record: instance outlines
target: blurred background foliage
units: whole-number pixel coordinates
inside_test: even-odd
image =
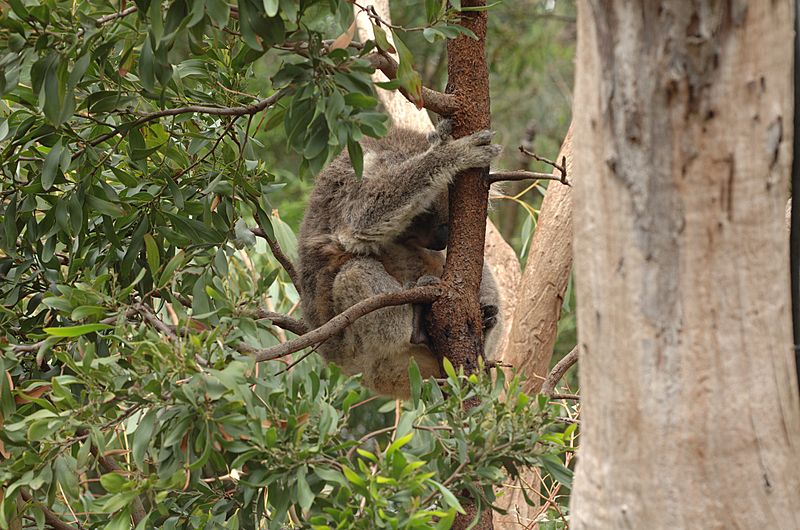
[[[539,466],[550,482],[570,483],[562,457],[574,444],[574,428],[559,419],[564,409],[523,395],[514,381],[450,374],[444,393],[435,385],[418,383],[415,396],[396,416],[393,401],[375,397],[309,352],[256,365],[251,356],[294,336],[265,318],[270,310],[299,317],[297,291],[264,240],[276,240],[291,259],[297,258],[295,237],[314,174],[344,148],[357,158],[359,138],[384,134],[389,123],[378,107],[369,76],[375,44],[328,48],[352,23],[353,5],[345,0],[172,0],[106,1],[0,0],[0,500],[0,528],[234,528],[333,527],[448,528],[465,492],[485,503],[494,501],[493,487],[523,464]],[[505,2],[492,7],[489,46],[495,130],[507,148],[501,165],[507,169],[530,166],[514,149],[521,143],[552,159],[568,126],[575,26],[572,0]],[[418,30],[395,32],[410,51],[401,55],[402,86],[412,92],[419,82],[442,89],[446,70],[443,35],[458,35],[453,13],[437,1],[395,1],[392,14],[397,25]],[[509,185],[492,214],[523,260],[544,188],[534,185]],[[558,347],[565,352],[574,344],[573,299],[567,296]],[[542,513],[542,527],[564,527],[568,516],[565,496]],[[459,401],[473,394],[484,396],[479,407],[463,412]]]

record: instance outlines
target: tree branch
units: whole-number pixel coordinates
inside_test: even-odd
[[[576,346],[556,364],[546,378],[541,388],[541,393],[550,396],[555,397],[554,390],[557,384],[565,374],[578,360],[578,346]]]
[[[288,87],[279,90],[267,98],[262,99],[250,105],[234,107],[215,107],[200,105],[192,105],[169,109],[165,109],[146,114],[133,121],[89,141],[89,146],[95,146],[117,135],[126,134],[128,130],[163,117],[192,113],[225,116],[234,116],[253,115],[274,104],[289,91]],[[73,159],[83,152],[79,151],[74,155]]]
[[[442,290],[439,285],[418,286],[407,290],[380,294],[361,301],[335,316],[323,325],[296,338],[269,348],[261,349],[255,349],[240,343],[239,351],[254,355],[257,362],[260,362],[277,359],[311,346],[315,346],[344,330],[356,320],[372,312],[382,308],[413,303],[431,303],[441,295]]]
[[[565,185],[571,186],[570,182],[566,179],[566,173],[559,176],[551,174],[521,170],[514,170],[512,171],[502,171],[490,173],[488,179],[490,183],[505,181],[515,181],[532,179],[537,180],[552,180],[560,182]]]
[[[299,336],[304,334],[309,331],[308,327],[304,321],[300,319],[296,319],[284,314],[266,310],[260,308],[256,310],[255,315],[256,319],[264,319],[269,320],[276,326],[291,332]]]
[[[422,86],[422,94],[423,106],[441,116],[451,116],[458,108],[456,97],[451,94],[445,94]],[[391,80],[396,79],[398,64],[390,55],[383,53],[373,53],[366,56],[375,68],[380,70]],[[403,89],[399,91],[412,103],[416,103],[414,99]]]
[[[298,292],[300,294],[301,286],[297,272],[291,260],[284,254],[277,241],[269,236],[261,227],[250,230],[255,235],[264,238],[269,246],[274,256],[286,271]]]
[[[75,527],[65,522],[54,512],[44,505],[37,502],[44,515],[45,521],[46,523],[56,530],[76,530]],[[23,489],[19,490],[20,495],[25,502],[30,503],[36,502],[30,494]]]
[[[101,467],[107,472],[114,472],[119,473],[123,472],[122,468],[111,458],[100,453],[97,447],[93,444],[91,444],[90,449],[97,459]],[[147,513],[139,496],[133,497],[131,508],[131,516],[135,525],[137,525],[147,517]],[[85,443],[92,443],[88,441]]]
[[[124,17],[137,11],[137,7],[135,5],[122,10],[118,12],[102,16],[96,20],[95,25],[98,28],[116,19]]]

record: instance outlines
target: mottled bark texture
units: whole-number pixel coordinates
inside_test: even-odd
[[[479,289],[482,273],[486,218],[489,187],[487,179],[488,168],[475,168],[459,174],[450,190],[450,226],[447,258],[443,277],[444,293],[432,306],[429,318],[429,331],[435,351],[449,359],[456,368],[463,367],[468,374],[477,370],[477,360],[482,350],[482,324],[479,306]],[[448,41],[448,79],[447,92],[455,94],[460,103],[459,109],[453,117],[453,134],[456,139],[490,127],[488,71],[484,52],[487,14],[483,11],[463,13],[461,24],[474,32],[478,40],[464,36]],[[486,4],[483,0],[462,1],[462,7],[481,6]]]
[[[783,222],[791,155],[793,3],[789,1],[583,0],[580,4],[574,130],[575,175],[575,256],[582,404],[581,443],[571,509],[573,529],[800,528],[800,412],[791,337],[787,238]]]

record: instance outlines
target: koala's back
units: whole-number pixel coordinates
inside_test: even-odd
[[[424,152],[429,146],[426,136],[418,132],[394,127],[383,139],[365,138],[361,143],[364,154],[364,174],[361,180],[356,176],[346,150],[331,162],[317,177],[306,210],[299,237],[300,268],[303,296],[304,317],[313,326],[318,326],[335,316],[330,300],[334,278],[340,269],[349,261],[360,256],[347,251],[339,240],[340,232],[346,228],[349,202],[358,200],[362,179],[371,178],[385,178],[391,173],[381,170],[397,164],[418,153]],[[407,262],[414,262],[415,256],[404,256],[405,250],[401,247],[395,247],[373,256],[382,261],[387,261],[402,269]]]
[[[370,281],[378,291],[389,286],[377,284],[392,281],[394,290],[427,274],[441,275],[445,254],[391,242],[381,246],[377,251],[356,253],[347,250],[341,242],[341,234],[348,229],[348,216],[351,205],[359,201],[364,179],[385,179],[388,185],[393,185],[391,169],[410,157],[427,150],[430,146],[424,134],[402,129],[394,129],[383,139],[366,139],[361,143],[364,154],[364,176],[360,179],[354,174],[348,154],[344,152],[330,163],[317,178],[307,206],[299,237],[300,270],[304,318],[313,328],[322,325],[344,309],[336,306],[334,294],[336,279],[355,274],[376,274]],[[372,344],[363,344],[366,338],[376,334],[354,333],[351,327],[320,345],[319,350],[327,360],[337,362],[346,372],[383,373],[357,364],[365,357],[358,354],[361,350],[381,347],[379,339]],[[392,312],[380,310],[375,312],[372,322],[390,326],[385,320]],[[365,381],[368,385],[379,389],[384,385],[379,381]],[[358,320],[360,326],[370,325],[370,318]],[[408,364],[408,359],[396,358],[391,362]],[[388,359],[375,355],[374,360],[386,363]],[[403,190],[397,190],[398,201],[404,196]],[[362,293],[363,298],[369,297],[371,293]],[[408,344],[410,348],[425,348]],[[410,325],[407,338],[410,342]]]

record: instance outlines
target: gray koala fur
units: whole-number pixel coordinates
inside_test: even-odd
[[[449,134],[449,123],[445,122],[430,136],[397,127],[382,139],[366,139],[361,143],[364,154],[363,178],[356,176],[346,152],[337,157],[318,177],[307,207],[299,238],[299,262],[304,317],[311,326],[317,327],[356,303],[377,294],[396,291],[440,277],[444,267],[448,214],[448,187],[457,173],[468,168],[487,166],[501,151],[500,146],[491,144],[492,133],[486,130],[453,141]],[[415,327],[421,325],[419,307],[404,305],[377,310],[357,320],[343,332],[320,345],[319,351],[329,361],[336,363],[348,374],[362,373],[365,385],[382,394],[406,398],[409,393],[408,367],[411,358],[415,358],[423,377],[440,376],[439,359],[424,343],[412,343]],[[484,267],[481,296],[486,332],[497,322],[498,291],[490,272]]]

